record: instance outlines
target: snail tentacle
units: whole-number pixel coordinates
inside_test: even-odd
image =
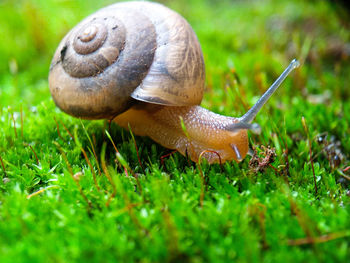
[[[299,61],[295,59],[293,59],[290,63],[289,65],[283,72],[270,87],[260,98],[256,104],[245,114],[240,118],[239,119],[240,122],[249,123],[251,123],[259,112],[263,106],[270,98],[289,74],[295,69],[299,67],[300,65]]]

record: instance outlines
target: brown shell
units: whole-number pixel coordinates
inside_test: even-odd
[[[200,104],[203,94],[205,74],[203,58],[200,46],[196,36],[187,21],[178,14],[162,5],[148,2],[127,2],[112,5],[104,8],[91,15],[82,21],[65,36],[58,47],[51,64],[49,78],[50,91],[57,106],[67,113],[77,117],[91,119],[112,118],[123,112],[133,104],[133,99],[158,104],[173,106],[187,106]]]

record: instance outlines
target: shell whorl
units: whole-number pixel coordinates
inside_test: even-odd
[[[160,4],[145,2],[127,2],[112,5],[104,8],[89,16],[72,29],[61,42],[57,49],[51,64],[49,78],[49,85],[55,103],[64,111],[74,116],[89,119],[112,118],[129,108],[133,103],[134,99],[158,104],[182,106],[199,104],[202,98],[204,83],[204,62],[198,41],[193,31],[189,25],[181,16]]]
[[[104,71],[109,66],[116,61],[120,53],[124,49],[126,33],[124,25],[114,17],[106,17],[104,18],[95,18],[90,22],[79,28],[74,34],[71,45],[62,51],[61,52],[61,58],[62,66],[67,74],[73,77],[80,78],[94,76]]]

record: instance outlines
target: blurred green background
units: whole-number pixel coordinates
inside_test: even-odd
[[[116,1],[24,0],[12,1],[0,0],[0,178],[0,262],[99,262],[103,261],[172,262],[345,262],[349,259],[350,227],[350,162],[350,99],[350,26],[349,11],[335,1],[298,1],[269,0],[263,1],[194,0],[158,1],[178,12],[189,21],[201,42],[206,66],[206,90],[202,106],[221,114],[240,116],[256,101],[294,57],[303,64],[286,81],[255,120],[262,126],[262,135],[250,135],[250,145],[261,159],[267,156],[263,146],[272,146],[276,154],[269,167],[260,171],[247,157],[242,163],[228,162],[224,166],[190,163],[178,153],[164,159],[160,158],[170,152],[146,138],[136,137],[114,125],[109,130],[107,122],[100,121],[79,121],[57,110],[50,96],[47,79],[51,58],[61,39],[80,20],[98,9]],[[104,130],[109,131],[127,165],[129,173],[136,172],[138,180],[125,176],[125,172],[118,162],[112,145]],[[78,184],[71,178],[72,174],[81,176]],[[97,185],[93,180],[93,173],[98,174]],[[139,148],[140,157],[135,150],[135,142]],[[102,170],[105,157],[107,170]],[[306,122],[307,130],[303,125],[302,116]],[[107,177],[110,173],[114,186]],[[82,148],[87,153],[88,163]],[[205,175],[205,186],[201,176]]]
[[[267,76],[269,81],[279,74],[281,70],[292,58],[296,57],[303,62],[307,60],[307,66],[300,69],[300,85],[294,87],[293,94],[304,88],[311,93],[321,94],[323,89],[332,90],[333,94],[345,100],[349,95],[349,89],[340,83],[339,77],[348,75],[348,60],[350,49],[348,41],[349,35],[348,28],[349,26],[345,10],[329,1],[248,1],[183,1],[160,1],[181,14],[189,21],[199,38],[204,54],[207,71],[207,83],[208,89],[214,88],[220,90],[225,84],[225,76],[233,67],[238,72],[246,89],[250,90],[256,87],[254,79],[261,69],[273,77]],[[49,63],[60,39],[80,20],[94,11],[115,1],[68,1],[63,0],[49,1],[1,1],[0,36],[2,40],[0,44],[1,99],[2,105],[9,105],[24,100],[26,104],[36,105],[49,97],[46,85]],[[254,89],[252,94],[258,95]],[[33,95],[39,93],[43,96]]]

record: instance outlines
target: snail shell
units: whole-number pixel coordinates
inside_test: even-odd
[[[102,9],[87,17],[68,33],[61,42],[56,51],[51,64],[49,78],[49,85],[54,100],[57,106],[67,113],[74,116],[88,119],[113,118],[131,107],[137,100],[157,104],[173,106],[187,106],[200,104],[203,94],[205,75],[204,63],[201,48],[196,36],[191,27],[180,15],[160,4],[147,2],[128,2],[114,4]]]

